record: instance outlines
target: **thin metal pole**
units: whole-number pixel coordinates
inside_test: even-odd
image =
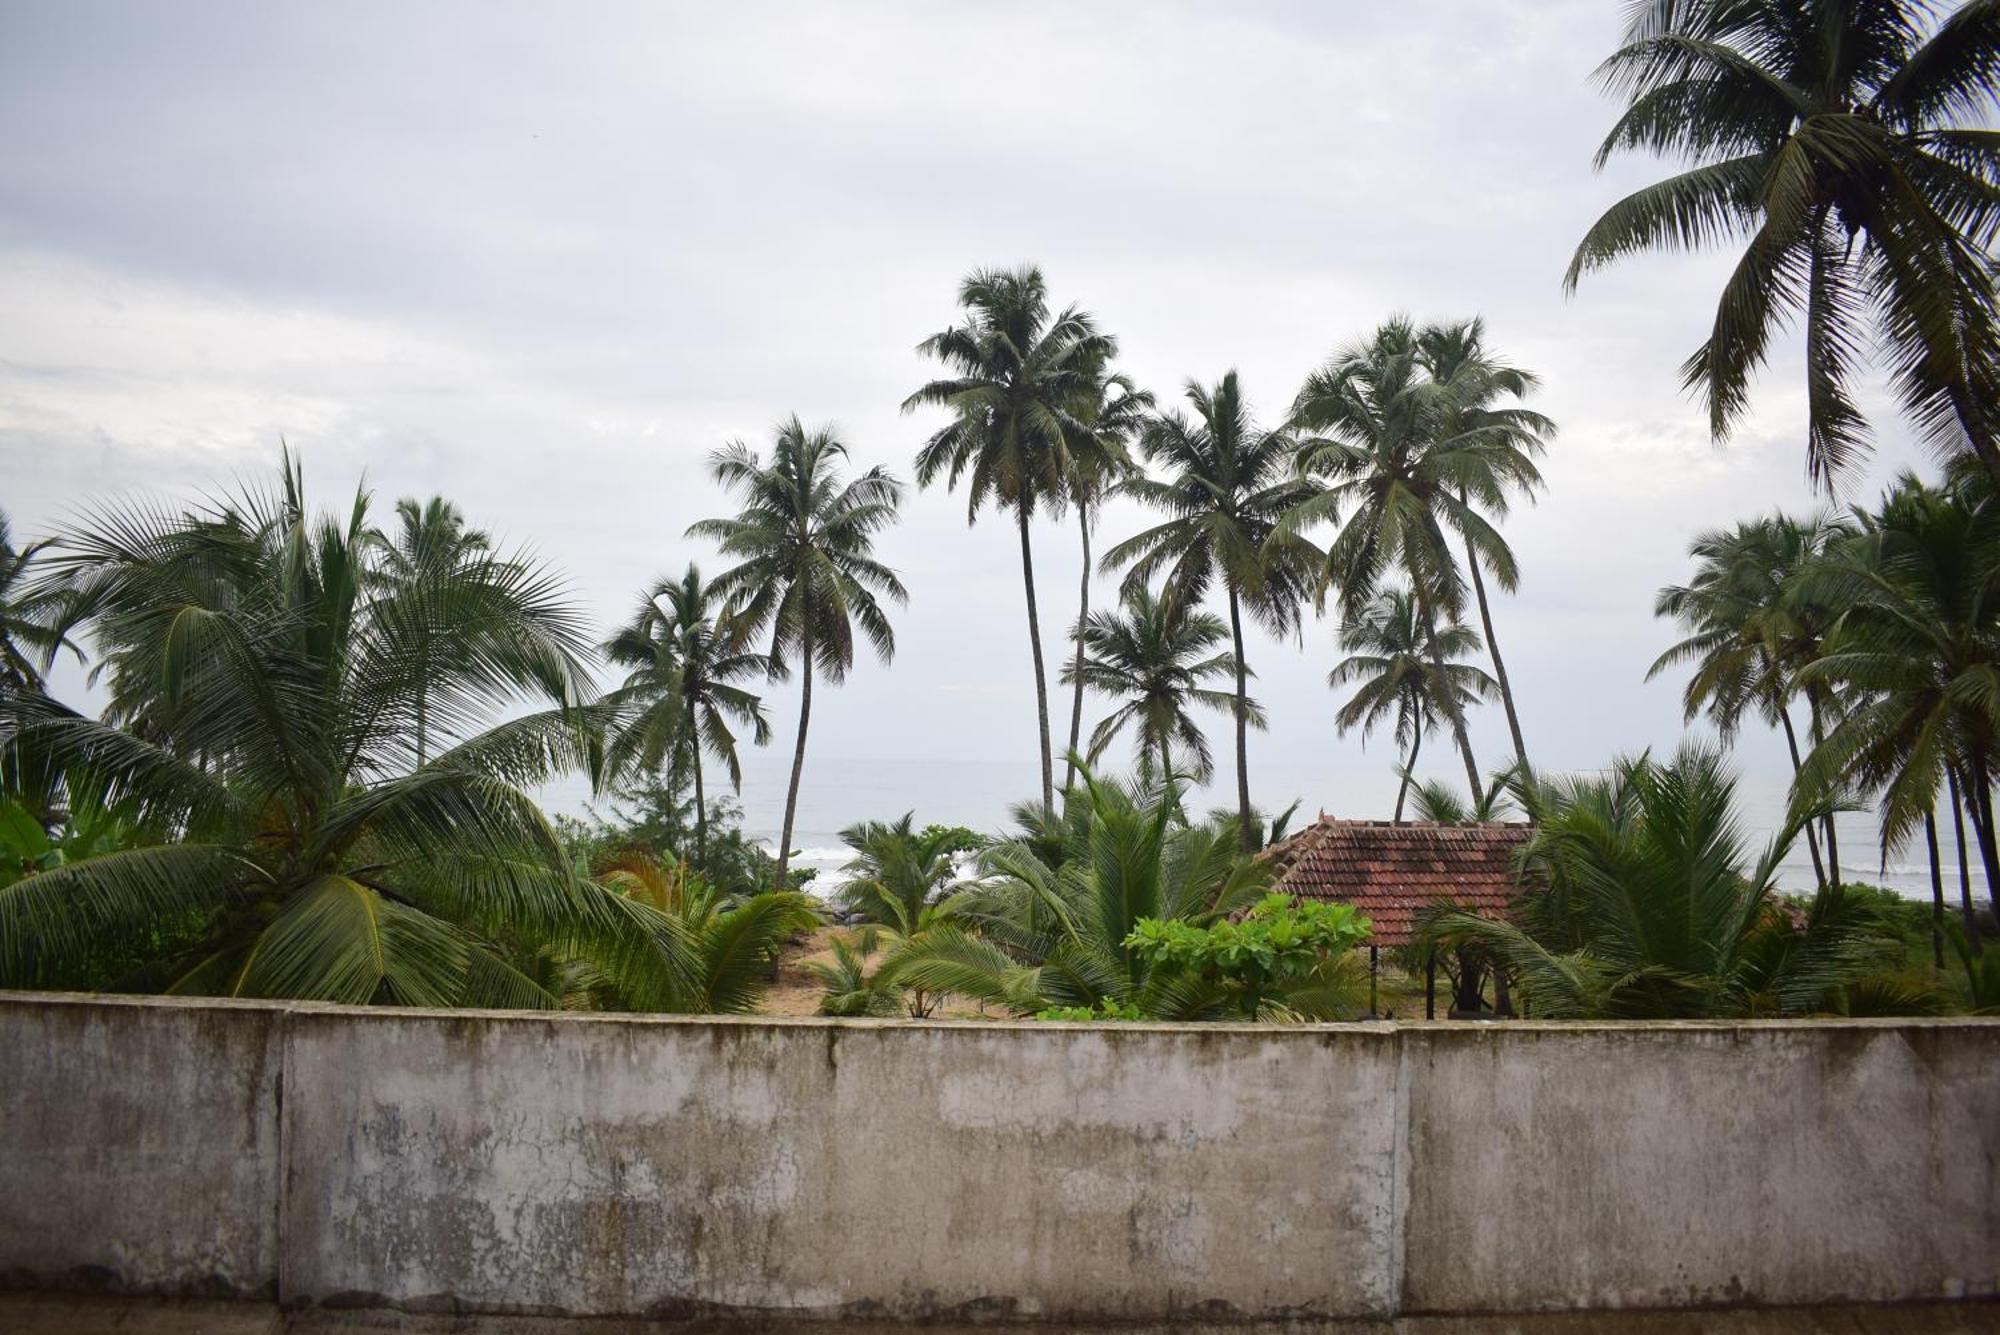
[[[1434,946],[1428,953],[1426,968],[1426,1020],[1435,1020],[1436,978],[1436,951]]]

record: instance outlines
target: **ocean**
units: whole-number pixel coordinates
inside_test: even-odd
[[[1000,761],[857,757],[808,753],[794,836],[795,864],[818,871],[822,886],[832,881],[851,854],[838,837],[841,829],[864,819],[892,819],[913,810],[919,823],[957,824],[990,833],[1008,827],[1007,807],[1032,795],[1036,779],[1031,765]],[[1389,818],[1397,782],[1386,766],[1348,763],[1311,766],[1268,764],[1253,767],[1253,800],[1266,809],[1279,809],[1301,798],[1293,829],[1323,813],[1340,818]],[[1841,813],[1836,819],[1844,880],[1876,883],[1913,899],[1928,900],[1932,891],[1921,835],[1883,861],[1872,812]],[[744,754],[744,787],[740,797],[746,834],[774,847],[782,821],[789,755],[776,746]],[[1785,803],[1786,776],[1747,772],[1738,777],[1738,808],[1749,858],[1761,851],[1780,821]],[[1802,839],[1779,866],[1782,889],[1809,892],[1815,884],[1810,856]],[[1959,869],[1948,824],[1939,829],[1946,899],[1957,903]],[[1221,772],[1191,803],[1199,810],[1233,805],[1233,779]],[[581,790],[567,784],[544,795],[553,810],[574,810],[586,800]],[[1990,898],[1971,849],[1973,893],[1983,902]],[[1464,775],[1442,770],[1433,775],[1462,787]]]

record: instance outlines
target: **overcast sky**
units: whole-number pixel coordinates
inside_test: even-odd
[[[1532,755],[1545,767],[1583,767],[1680,737],[1679,683],[1642,680],[1671,631],[1649,615],[1656,587],[1683,578],[1692,534],[1773,507],[1805,507],[1802,374],[1793,340],[1758,381],[1753,417],[1723,449],[1677,386],[1677,365],[1700,341],[1729,260],[1719,255],[1632,260],[1564,298],[1559,279],[1578,237],[1606,205],[1660,170],[1639,160],[1594,175],[1589,157],[1616,112],[1587,79],[1619,35],[1616,0],[1423,0],[1404,4],[1141,5],[28,5],[0,7],[0,497],[19,534],[40,534],[83,500],[131,490],[210,486],[274,468],[281,438],[303,453],[309,486],[332,505],[364,475],[380,500],[442,491],[485,527],[560,565],[602,624],[627,613],[643,583],[713,553],[681,537],[690,521],[726,510],[704,456],[732,437],[762,445],[783,415],[837,424],[859,464],[902,473],[936,419],[900,416],[899,401],[931,373],[913,346],[955,318],[954,286],[969,268],[1031,262],[1121,339],[1124,369],[1165,397],[1235,366],[1265,418],[1276,418],[1315,363],[1391,314],[1486,318],[1492,345],[1546,380],[1535,405],[1560,423],[1541,503],[1508,521],[1524,582],[1495,608]],[[1031,686],[1015,534],[1003,521],[967,528],[959,497],[917,494],[882,550],[912,591],[891,670],[867,663],[815,709],[807,827],[906,809],[987,824],[1036,784]],[[1251,744],[1264,795],[1355,815],[1387,815],[1391,744],[1333,735],[1332,625],[1320,623],[1297,645],[1256,640],[1250,655],[1274,727]],[[1037,530],[1044,627],[1070,622],[1078,570],[1073,526]],[[1889,439],[1848,487],[1860,499],[1915,456],[1880,412]],[[789,746],[752,765],[750,810],[767,813]],[[1492,709],[1473,728],[1482,761],[1505,758],[1505,720]],[[1780,747],[1754,734],[1740,748],[1746,770],[1776,776]],[[790,690],[770,698],[781,739],[794,725]],[[1139,521],[1112,511],[1104,546]]]

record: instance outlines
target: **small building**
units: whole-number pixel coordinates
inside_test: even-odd
[[[1473,912],[1505,919],[1518,892],[1515,857],[1533,830],[1525,821],[1453,824],[1333,819],[1322,814],[1317,821],[1271,846],[1262,855],[1276,867],[1274,888],[1296,898],[1348,903],[1371,921],[1373,931],[1368,946],[1372,981],[1381,949],[1410,945],[1419,912],[1444,901]],[[1435,964],[1431,961],[1426,1013],[1435,1015]]]

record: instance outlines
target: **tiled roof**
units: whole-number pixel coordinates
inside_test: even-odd
[[[1430,903],[1448,899],[1467,909],[1505,918],[1517,888],[1512,869],[1515,853],[1532,831],[1526,823],[1443,824],[1417,821],[1398,825],[1384,821],[1338,820],[1325,817],[1265,851],[1279,871],[1275,888],[1297,897],[1351,903],[1373,922],[1371,944],[1393,947],[1409,944],[1415,914]]]

